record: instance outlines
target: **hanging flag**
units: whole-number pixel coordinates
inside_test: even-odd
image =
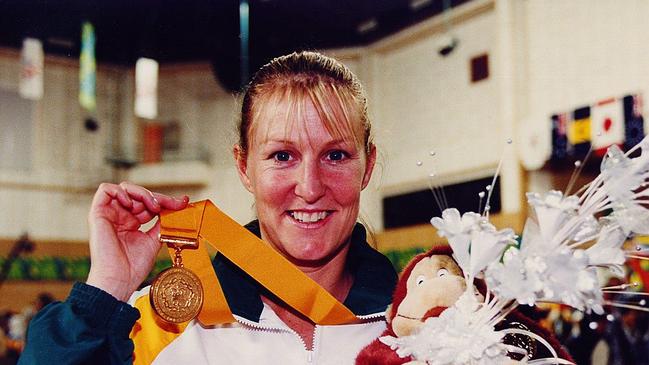
[[[625,127],[625,131],[624,148],[627,150],[641,141],[644,137],[644,119],[642,114],[643,104],[641,95],[637,94],[633,95],[628,95],[623,98],[624,121]]]
[[[604,156],[608,147],[615,144],[621,146],[624,141],[625,130],[622,104],[618,98],[610,98],[596,103],[592,109],[592,126],[591,130],[592,148],[597,156]]]
[[[561,161],[567,158],[567,153],[568,146],[567,133],[567,128],[570,117],[568,113],[563,113],[561,114],[556,114],[551,116],[552,124],[552,145],[551,160],[555,162]]]
[[[585,157],[589,150],[591,145],[591,123],[590,106],[574,109],[572,121],[568,122],[568,154],[575,158],[580,159]]]
[[[23,45],[21,53],[21,65],[19,91],[22,98],[33,100],[40,100],[43,95],[43,71],[44,57],[42,44],[40,40],[31,38],[27,38],[23,40]]]
[[[83,22],[82,27],[80,61],[79,79],[80,81],[79,100],[80,104],[84,109],[90,113],[94,113],[96,106],[96,71],[95,48],[95,35],[93,25],[89,22]]]
[[[135,73],[136,83],[135,112],[136,116],[143,118],[154,119],[157,115],[157,94],[158,72],[158,64],[156,60],[145,58],[141,58],[137,60]]]

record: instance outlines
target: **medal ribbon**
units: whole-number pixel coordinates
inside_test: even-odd
[[[204,292],[204,302],[197,319],[204,325],[211,325],[235,322],[224,295],[204,243],[210,244],[220,253],[280,299],[315,323],[322,325],[333,325],[354,322],[357,318],[352,312],[328,292],[264,242],[229,217],[208,200],[203,200],[189,205],[181,211],[163,211],[160,215],[160,234],[185,240],[192,240],[199,243],[197,249],[184,249],[182,253],[184,266],[192,271],[200,278]],[[169,252],[172,258],[176,255],[174,249],[170,247]]]

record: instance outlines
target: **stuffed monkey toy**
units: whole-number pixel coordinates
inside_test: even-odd
[[[428,252],[415,256],[404,269],[401,274],[393,296],[393,302],[386,312],[387,328],[381,336],[406,336],[417,330],[427,318],[436,317],[447,308],[453,305],[464,292],[466,287],[462,271],[452,257],[452,249],[448,246],[436,246]],[[356,365],[383,365],[424,364],[409,357],[401,358],[388,346],[376,339],[360,352],[356,360]],[[500,328],[515,327],[529,330],[539,335],[548,341],[561,358],[572,361],[570,356],[552,335],[533,321],[515,310],[509,315]],[[535,343],[524,336],[512,336],[504,341],[526,348],[531,353],[537,352]],[[550,353],[538,346],[541,353],[533,357],[550,357]],[[476,282],[478,292],[485,293],[485,288],[483,282]],[[513,359],[511,363],[518,363]]]

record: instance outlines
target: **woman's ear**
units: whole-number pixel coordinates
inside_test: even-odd
[[[363,178],[362,185],[362,190],[369,184],[372,174],[376,161],[376,148],[374,144],[370,143],[369,147],[370,149],[367,155],[366,163],[366,167]]]
[[[244,186],[248,191],[252,192],[252,187],[251,180],[248,175],[247,166],[247,153],[243,150],[239,144],[235,144],[233,148],[233,156],[235,160],[239,177],[241,181]]]

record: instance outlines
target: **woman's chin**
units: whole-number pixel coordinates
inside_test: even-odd
[[[285,257],[294,264],[299,267],[320,267],[332,261],[341,251],[341,250],[348,245],[340,245],[336,247],[325,248],[320,245],[313,245],[316,247],[309,247],[308,245],[299,250],[294,253],[291,249],[284,252]]]

